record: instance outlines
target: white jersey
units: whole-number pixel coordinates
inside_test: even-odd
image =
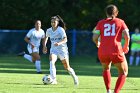
[[[26,36],[29,38],[30,38],[30,42],[36,47],[39,47],[40,45],[41,39],[45,37],[45,35],[44,30],[41,29],[38,31],[34,28],[30,30],[29,31]]]
[[[58,51],[56,52],[62,51],[66,51],[66,53],[68,49],[67,44],[68,43],[64,43],[58,46],[53,45],[55,44],[53,43],[58,42],[63,41],[61,40],[65,37],[67,37],[65,31],[62,27],[58,26],[58,27],[55,32],[54,30],[53,32],[52,27],[48,29],[47,29],[46,33],[46,37],[50,37],[51,45],[51,49],[49,50],[54,51]]]

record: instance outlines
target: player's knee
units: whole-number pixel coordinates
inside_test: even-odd
[[[121,71],[120,70],[119,75],[123,75],[127,76],[128,75],[128,71]]]
[[[110,67],[108,66],[104,67],[103,66],[103,71],[110,70]]]
[[[128,71],[127,71],[124,73],[126,77],[128,75]]]
[[[69,68],[66,63],[64,65],[63,63],[64,69],[66,69],[68,72]]]

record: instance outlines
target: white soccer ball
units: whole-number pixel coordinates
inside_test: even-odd
[[[52,83],[53,81],[50,75],[45,75],[45,77],[44,75],[42,79],[43,83],[44,84],[46,85],[47,83],[47,85]]]

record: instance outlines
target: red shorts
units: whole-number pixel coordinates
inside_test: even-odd
[[[102,54],[98,53],[98,56],[101,63],[105,63],[109,64],[111,61],[114,65],[116,63],[120,63],[125,61],[126,59],[124,53],[120,54]]]

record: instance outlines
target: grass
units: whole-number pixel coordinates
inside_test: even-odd
[[[95,58],[91,56],[72,57],[70,58],[71,66],[75,71],[79,78],[80,84],[77,88],[73,85],[73,81],[69,74],[65,71],[60,61],[58,60],[56,64],[57,70],[57,75],[58,85],[43,85],[42,81],[42,77],[46,74],[49,74],[49,62],[48,57],[42,56],[42,66],[43,74],[36,74],[35,68],[34,65],[23,58],[12,55],[7,55],[3,56],[0,56],[0,93],[106,93],[106,92],[104,84],[102,77],[102,69],[100,64],[95,62]],[[138,66],[132,66],[130,67],[129,68],[129,74],[126,82],[122,90],[121,89],[121,93],[139,93],[140,91],[140,67]],[[114,87],[117,77],[117,72],[113,65],[111,70],[112,74],[112,91]]]

